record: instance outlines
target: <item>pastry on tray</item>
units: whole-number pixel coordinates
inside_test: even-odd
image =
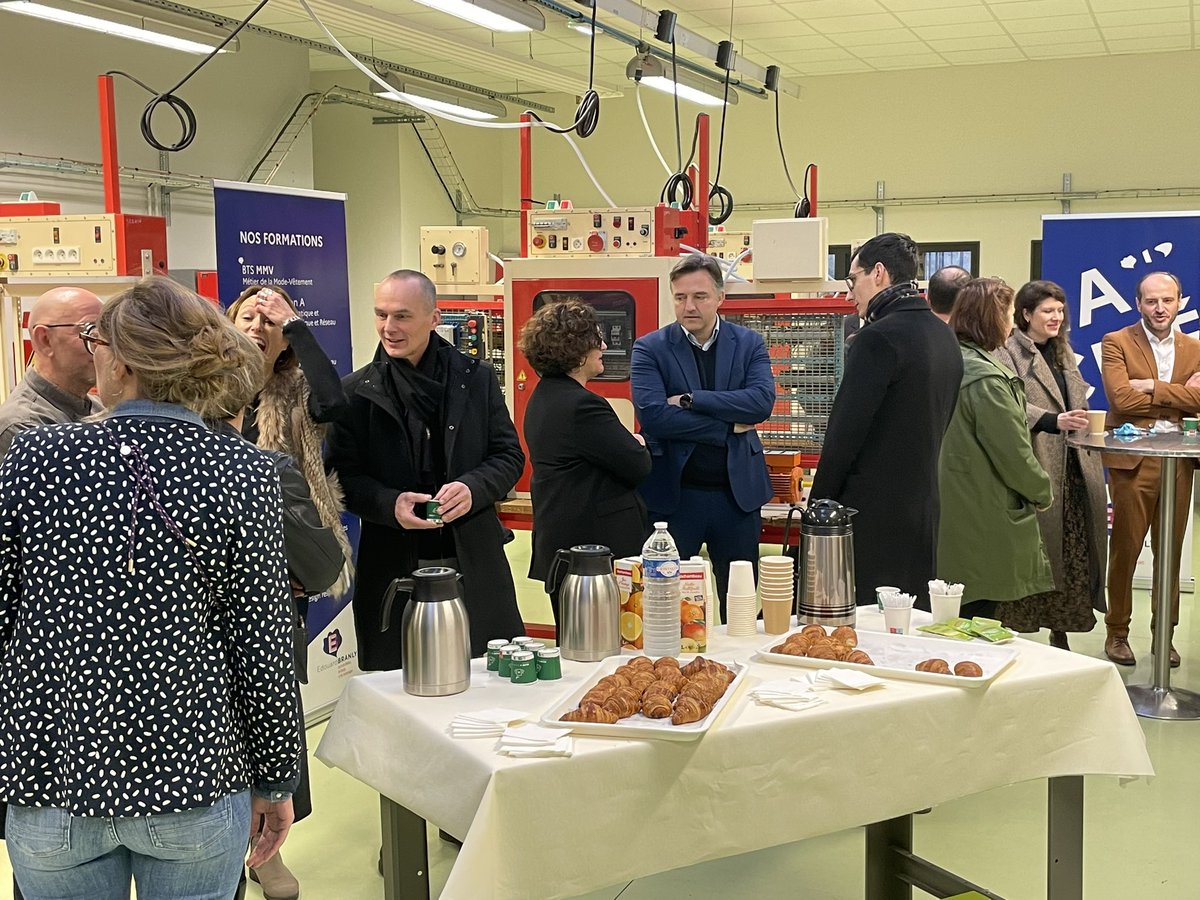
[[[560,717],[560,721],[614,724],[639,713],[649,719],[660,720],[670,719],[672,725],[690,724],[704,719],[724,694],[735,677],[733,669],[699,655],[682,667],[675,657],[663,657],[655,661],[640,655],[620,666],[611,674],[601,677],[584,695],[578,707]]]

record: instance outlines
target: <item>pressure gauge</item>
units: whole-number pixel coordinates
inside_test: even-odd
[[[452,247],[452,253],[455,257],[460,258],[464,257],[467,252],[467,246],[462,242],[455,242]]]

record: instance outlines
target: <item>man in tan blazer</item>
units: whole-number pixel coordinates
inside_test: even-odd
[[[1200,341],[1172,329],[1180,308],[1181,286],[1177,277],[1164,271],[1144,275],[1136,288],[1140,322],[1104,336],[1102,343],[1102,378],[1109,406],[1106,424],[1111,429],[1126,423],[1158,431],[1180,431],[1180,420],[1200,411]],[[1108,598],[1106,656],[1120,665],[1134,665],[1136,661],[1128,641],[1132,604],[1132,575],[1148,529],[1156,556],[1159,548],[1158,517],[1160,459],[1104,453],[1103,460],[1109,471],[1113,511],[1108,570]],[[1192,493],[1194,462],[1178,460],[1174,516],[1174,575],[1172,591],[1172,626],[1179,622],[1179,562]],[[1179,654],[1170,646],[1170,665],[1179,666]]]

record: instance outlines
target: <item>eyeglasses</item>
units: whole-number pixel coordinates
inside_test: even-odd
[[[81,330],[89,325],[94,324],[87,322],[74,322],[72,323],[56,323],[50,324],[42,323],[34,327],[57,328],[75,328]]]
[[[850,290],[853,290],[858,277],[864,275],[869,274],[869,270],[860,270],[858,272],[850,271],[844,280]]]
[[[106,346],[110,346],[110,342],[99,337],[96,333],[97,326],[96,323],[86,323],[79,329],[79,337],[84,343],[86,349],[90,356],[95,354],[95,346],[99,345]]]

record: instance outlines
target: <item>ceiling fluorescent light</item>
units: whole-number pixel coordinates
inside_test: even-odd
[[[590,37],[593,32],[592,26],[589,18],[575,18],[567,21],[566,25],[569,29]],[[603,28],[597,23],[595,30],[598,33],[603,33]]]
[[[648,55],[637,55],[627,64],[626,76],[646,86],[704,106],[719,107],[723,106],[724,85],[714,80],[710,81],[687,68],[677,67],[678,82],[672,79],[669,66],[657,57]],[[737,102],[737,91],[731,89],[728,93],[728,103],[734,106]]]
[[[494,31],[505,32],[545,31],[545,20],[541,11],[522,0],[416,0],[424,5]]]
[[[224,32],[210,34],[136,14],[132,14],[83,3],[75,3],[52,0],[52,4],[19,0],[3,0],[0,4],[0,11],[7,11],[171,49],[202,55],[209,54],[226,37]],[[237,50],[237,39],[228,44],[221,52]]]
[[[419,107],[424,106],[434,111],[479,120],[489,120],[507,116],[507,110],[503,104],[491,98],[453,91],[447,87],[415,80],[401,80],[391,73],[382,77],[395,88],[391,91],[375,90],[374,95]]]

